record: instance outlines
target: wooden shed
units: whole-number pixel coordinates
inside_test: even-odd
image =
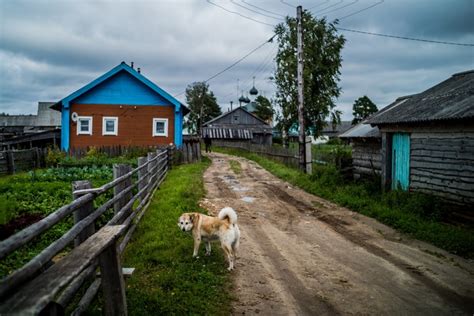
[[[242,141],[247,141],[251,143],[265,145],[272,145],[272,127],[264,121],[255,115],[249,112],[242,107],[238,107],[219,116],[203,124],[203,136],[208,135],[211,139],[229,142]]]
[[[453,75],[448,79],[419,94],[398,100],[370,118],[367,122],[379,128],[381,133],[381,170],[383,188],[397,188],[433,194],[455,203],[466,205],[474,205],[474,71],[471,70]]]
[[[82,148],[90,146],[153,146],[166,145],[173,143],[177,146],[182,146],[182,128],[183,118],[189,111],[183,104],[145,77],[137,70],[123,62],[117,66],[83,87],[53,105],[52,108],[61,112],[61,149],[67,151],[73,148]]]
[[[369,178],[373,178],[381,174],[381,135],[379,130],[376,126],[372,126],[365,121],[363,121],[341,134],[339,138],[350,141],[352,149],[352,159],[354,179]]]

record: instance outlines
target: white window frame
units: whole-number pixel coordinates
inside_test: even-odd
[[[154,137],[168,137],[168,119],[166,118],[153,118],[152,135]],[[164,122],[164,133],[157,133],[156,128],[156,123],[158,122]]]
[[[102,135],[106,135],[117,136],[118,134],[118,117],[103,117],[102,124]],[[106,121],[114,121],[114,130],[111,132],[106,130]]]
[[[93,117],[91,116],[78,116],[77,121],[77,135],[92,135],[93,128],[92,127],[93,121]],[[89,127],[88,131],[81,131],[81,121],[83,121],[88,120],[89,122]]]

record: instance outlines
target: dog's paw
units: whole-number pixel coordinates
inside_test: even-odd
[[[199,259],[199,256],[197,255],[193,255],[193,258],[198,259]]]
[[[210,256],[211,254],[211,252],[206,252],[205,254],[206,256]]]
[[[235,268],[229,267],[227,269],[229,272],[233,270]]]

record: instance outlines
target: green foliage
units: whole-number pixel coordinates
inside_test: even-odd
[[[66,153],[62,151],[57,147],[53,147],[55,148],[48,148],[46,158],[45,156],[45,161],[47,166],[56,166],[66,157]]]
[[[272,104],[271,103],[266,97],[259,95],[255,100],[256,104],[256,108],[254,114],[263,120],[268,122],[272,120],[274,112],[272,108]]]
[[[432,196],[418,193],[399,191],[392,191],[384,194],[380,192],[380,187],[374,182],[362,182],[344,181],[333,166],[313,166],[314,174],[310,176],[259,155],[236,149],[229,149],[215,148],[219,151],[248,158],[257,162],[264,168],[278,177],[295,185],[310,193],[320,196],[352,210],[373,218],[415,238],[426,241],[451,252],[469,258],[474,258],[474,232],[472,228],[454,226],[440,221],[449,211],[448,206]]]
[[[191,235],[180,231],[176,224],[178,219],[182,212],[201,210],[198,203],[204,194],[202,172],[211,164],[207,158],[202,163],[182,165],[172,169],[153,199],[147,212],[141,221],[130,243],[126,249],[124,257],[124,266],[136,267],[136,271],[131,278],[127,280],[127,302],[130,315],[230,315],[230,299],[229,294],[230,276],[226,269],[226,263],[221,251],[217,245],[213,247],[212,255],[207,258],[202,252],[199,259],[192,258],[193,241]]]
[[[229,162],[231,170],[237,175],[238,175],[242,172],[241,163],[235,160],[230,160]]]
[[[212,91],[209,90],[209,85],[204,82],[195,82],[186,88],[186,101],[191,111],[187,122],[185,122],[185,126],[192,132],[200,135],[200,129],[201,125],[215,117],[216,117],[222,114],[221,110]]]
[[[326,124],[326,120],[329,116],[333,122],[340,122],[340,111],[335,110],[335,99],[341,94],[338,84],[342,59],[340,54],[346,40],[343,36],[337,34],[336,22],[330,23],[323,19],[317,19],[308,11],[303,11],[303,18],[304,43],[303,48],[304,70],[303,69],[305,113],[305,125],[307,132],[311,132],[318,136]],[[277,25],[275,29],[277,36],[279,48],[276,58],[275,82],[277,86],[276,101],[282,110],[278,116],[282,130],[288,135],[288,130],[298,122],[297,107],[297,58],[296,53],[297,47],[296,18],[287,16],[285,22]]]
[[[378,111],[377,106],[365,95],[356,100],[353,106],[353,114],[354,118],[352,121],[352,125],[358,124],[360,122],[372,114]]]

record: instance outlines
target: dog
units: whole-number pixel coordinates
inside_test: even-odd
[[[194,246],[193,257],[198,257],[198,253],[201,240],[205,242],[206,251],[206,255],[209,256],[211,252],[211,246],[210,242],[213,240],[220,240],[222,249],[223,249],[227,257],[229,265],[227,270],[231,271],[234,269],[235,257],[240,244],[240,231],[237,222],[237,215],[234,209],[230,207],[226,207],[221,209],[217,217],[208,216],[197,212],[189,213],[183,213],[178,220],[178,227],[184,232],[191,232],[194,240]]]

